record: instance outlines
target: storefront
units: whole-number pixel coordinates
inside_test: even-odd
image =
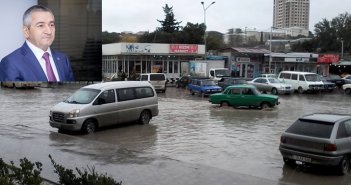
[[[134,79],[142,73],[165,73],[168,79],[174,80],[180,77],[184,71],[182,71],[182,65],[185,66],[191,60],[203,57],[205,53],[204,45],[186,44],[164,44],[142,43],[115,43],[113,44],[107,44],[102,46],[103,50],[103,62],[102,67],[103,77],[106,79],[110,79],[118,76],[124,72],[129,79]]]
[[[317,67],[317,62],[318,54],[306,53],[271,53],[272,60],[273,61],[269,62],[270,54],[265,54],[264,71],[268,72],[270,67],[272,75],[273,74],[278,74],[282,71],[293,71],[312,72],[316,73],[318,72]]]
[[[228,67],[231,71],[231,75],[234,77],[239,77],[251,79],[256,77],[263,73],[264,73],[263,66],[264,58],[264,54],[269,53],[269,50],[263,49],[241,48],[231,47],[233,48],[228,48],[221,51],[221,55],[228,57],[228,65],[230,65],[225,67]]]

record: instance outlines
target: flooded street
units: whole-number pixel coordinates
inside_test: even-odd
[[[67,134],[61,134],[49,126],[49,109],[55,104],[63,100],[76,90],[81,85],[72,85],[53,88],[41,88],[29,90],[11,89],[0,88],[0,125],[0,157],[7,161],[17,161],[21,158],[26,157],[33,161],[41,161],[44,165],[42,175],[54,181],[56,177],[48,157],[50,153],[57,162],[68,168],[83,167],[94,165],[98,172],[107,173],[125,184],[260,184],[276,184],[327,185],[331,184],[344,185],[351,185],[351,174],[344,176],[336,175],[326,169],[298,167],[294,169],[283,165],[283,161],[278,149],[281,133],[299,117],[305,114],[319,112],[350,113],[351,97],[338,91],[334,93],[281,95],[279,99],[280,105],[270,110],[244,109],[236,109],[229,107],[221,107],[208,103],[208,97],[192,96],[186,89],[168,88],[166,93],[159,93],[159,116],[153,118],[149,125],[129,124],[101,130],[91,135]]]

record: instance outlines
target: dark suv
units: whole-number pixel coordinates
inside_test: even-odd
[[[347,115],[327,113],[316,113],[301,117],[297,120],[282,134],[279,149],[283,157],[284,163],[289,165],[302,164],[323,165],[336,167],[337,171],[342,175],[347,174],[350,170],[351,146],[351,115]]]
[[[224,89],[229,86],[236,85],[244,84],[248,84],[247,80],[242,78],[225,77],[224,77],[222,78],[220,78],[222,79],[218,81],[218,86],[222,87],[222,89]]]
[[[183,76],[179,79],[177,80],[175,85],[177,88],[181,87],[185,88],[183,87],[187,87],[188,84],[191,83],[192,79],[210,79],[207,77],[195,77],[191,76],[187,75],[189,76]]]

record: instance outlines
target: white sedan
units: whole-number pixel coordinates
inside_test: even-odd
[[[265,77],[260,77],[256,78],[251,81],[249,81],[249,84],[256,86],[256,88],[260,91],[264,93],[270,92],[270,93],[275,95],[280,94],[290,94],[294,92],[294,90],[290,84],[287,84],[275,78]]]
[[[342,87],[342,88],[345,92],[347,94],[351,94],[351,84],[344,84]]]

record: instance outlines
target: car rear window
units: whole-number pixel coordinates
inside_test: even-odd
[[[163,74],[151,74],[150,77],[150,81],[165,81],[166,79],[165,80],[165,75]]]
[[[301,135],[314,137],[321,138],[330,138],[334,123],[328,122],[319,121],[302,119],[299,119],[291,125],[287,130],[286,132]]]

